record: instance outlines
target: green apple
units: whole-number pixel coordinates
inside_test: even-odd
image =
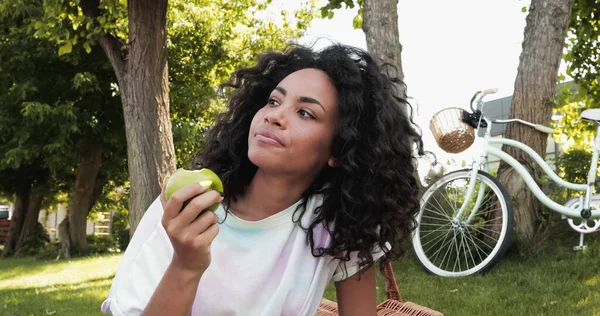
[[[187,170],[180,168],[175,171],[168,180],[166,188],[165,196],[168,201],[172,194],[181,189],[193,183],[199,183],[203,186],[209,188],[209,190],[215,190],[222,194],[223,192],[223,185],[221,180],[212,170],[205,168],[198,170]],[[218,207],[219,203],[217,203],[207,208],[213,211]],[[187,201],[183,206],[187,205]]]

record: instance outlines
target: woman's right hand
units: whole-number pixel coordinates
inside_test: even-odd
[[[210,264],[211,260],[210,245],[218,233],[217,216],[211,210],[203,211],[210,206],[223,200],[222,196],[216,191],[211,191],[197,183],[192,184],[177,191],[166,201],[165,196],[166,180],[161,192],[161,200],[164,211],[162,223],[174,249],[171,265],[175,268],[185,273],[189,273],[200,278]],[[182,211],[184,202],[190,200]]]

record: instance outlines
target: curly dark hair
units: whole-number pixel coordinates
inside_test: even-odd
[[[222,91],[229,96],[228,110],[217,117],[216,123],[207,136],[205,144],[193,163],[193,168],[210,168],[222,178],[224,185],[224,204],[230,205],[232,197],[242,194],[258,169],[248,158],[248,139],[251,122],[257,111],[266,105],[271,92],[286,76],[301,69],[312,68],[322,70],[328,75],[338,92],[339,122],[332,145],[332,153],[336,160],[335,168],[325,167],[314,183],[303,194],[303,202],[296,211],[301,211],[300,219],[306,210],[303,206],[312,194],[323,194],[323,203],[316,211],[316,219],[305,229],[313,256],[331,256],[344,262],[350,260],[350,252],[357,252],[361,270],[373,264],[372,252],[376,245],[385,251],[383,261],[396,259],[406,251],[405,244],[416,224],[415,218],[419,205],[419,187],[414,174],[415,152],[421,156],[425,154],[419,128],[413,122],[413,111],[404,94],[399,96],[399,87],[405,87],[401,81],[387,74],[366,51],[337,44],[317,52],[295,44],[282,53],[267,53],[260,56],[257,66],[236,71],[227,83],[221,85]],[[313,229],[322,222],[332,235],[332,242],[328,248],[316,248],[313,238]],[[393,246],[388,250],[384,245],[388,242]]]

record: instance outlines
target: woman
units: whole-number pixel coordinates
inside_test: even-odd
[[[164,192],[147,210],[122,260],[103,311],[117,315],[314,315],[329,281],[335,282],[340,315],[375,315],[375,261],[396,259],[404,253],[403,244],[415,225],[414,216],[418,208],[417,185],[413,174],[414,150],[423,155],[421,138],[409,114],[412,110],[404,98],[397,96],[396,80],[385,75],[365,51],[341,45],[334,45],[319,52],[296,46],[282,53],[269,53],[261,56],[257,65],[237,71],[223,87],[229,97],[228,110],[218,118],[194,164],[194,169],[211,168],[224,182],[224,197],[197,184],[179,190],[166,202]],[[202,211],[220,201],[220,207],[214,212]],[[188,200],[192,201],[180,212],[182,204]]]

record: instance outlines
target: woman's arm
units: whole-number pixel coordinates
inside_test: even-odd
[[[338,306],[340,316],[363,316],[376,315],[376,289],[375,268],[375,264],[363,272],[360,279],[358,277],[358,273],[342,281],[336,283],[335,282]]]
[[[170,264],[165,273],[148,304],[141,315],[145,316],[156,315],[190,315],[193,302],[195,298],[199,282],[202,275],[183,270],[179,268],[173,263]]]
[[[161,194],[161,199],[164,209],[162,223],[174,249],[174,253],[171,262],[147,305],[142,313],[143,316],[160,315],[185,316],[190,314],[196,295],[198,285],[202,276],[210,264],[211,259],[210,248],[212,242],[218,233],[217,216],[211,211],[201,212],[210,206],[221,201],[222,197],[215,191],[207,192],[204,187],[196,183],[175,192],[167,202],[165,198],[165,185]],[[190,200],[189,204],[180,212],[184,202]]]

